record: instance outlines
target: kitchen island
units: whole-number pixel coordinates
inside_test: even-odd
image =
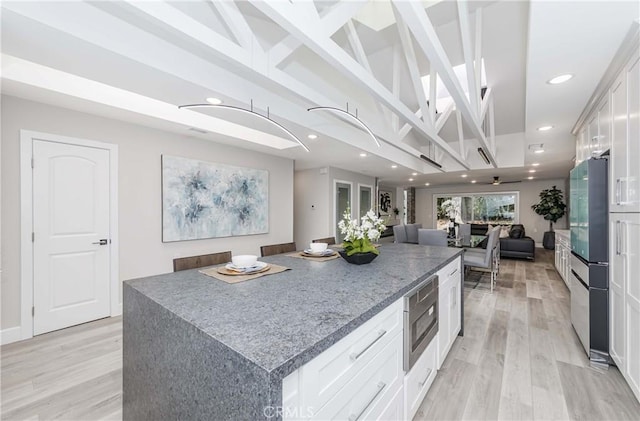
[[[282,407],[282,380],[401,298],[424,280],[457,258],[464,251],[454,248],[420,246],[408,244],[385,244],[380,247],[380,256],[369,265],[356,266],[339,259],[326,262],[315,262],[282,255],[268,257],[260,260],[285,266],[292,270],[241,283],[229,284],[191,270],[126,281],[124,285],[123,378],[123,414],[125,420],[160,419],[269,419],[280,414],[264,409]]]

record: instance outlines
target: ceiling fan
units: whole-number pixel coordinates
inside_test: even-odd
[[[500,176],[494,176],[492,182],[486,184],[494,185],[495,186],[503,184],[518,183],[522,182],[520,181],[522,180],[514,181],[501,181],[499,177]]]

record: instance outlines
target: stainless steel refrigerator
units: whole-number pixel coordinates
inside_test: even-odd
[[[608,242],[608,159],[604,157],[585,160],[570,171],[570,210],[569,214],[572,252],[571,261],[571,316],[572,324],[588,356],[593,363],[609,364],[609,289],[608,266],[609,255]]]

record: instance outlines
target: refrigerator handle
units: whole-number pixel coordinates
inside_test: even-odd
[[[621,182],[620,178],[617,178],[616,181],[615,194],[616,204],[619,205],[620,205],[621,201],[620,199],[621,193]]]

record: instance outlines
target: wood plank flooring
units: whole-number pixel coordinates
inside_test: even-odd
[[[487,419],[510,420],[640,420],[640,406],[615,366],[606,370],[592,369],[571,324],[569,291],[553,267],[554,252],[537,249],[535,262],[507,259],[501,259],[501,269],[495,291],[490,295],[487,285],[480,284],[476,289],[465,288],[465,337],[458,337],[414,419],[419,420],[474,420]]]
[[[617,369],[601,370],[592,369],[571,326],[569,292],[553,267],[553,253],[538,249],[536,262],[502,259],[497,289],[491,295],[483,283],[474,289],[465,289],[465,336],[457,338],[449,355],[414,420],[465,420],[474,419],[539,420],[640,420],[640,407]],[[8,420],[55,419],[78,420],[122,419],[122,318],[110,318],[39,336],[33,339],[0,347],[1,359],[1,418]]]
[[[1,347],[1,380],[1,419],[12,420],[56,419],[75,420],[122,419],[122,317],[104,319],[38,336],[32,339],[7,345]]]

